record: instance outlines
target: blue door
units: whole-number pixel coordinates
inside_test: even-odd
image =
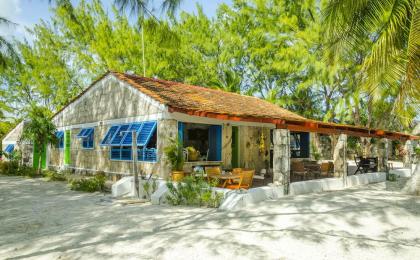
[[[222,126],[218,125],[211,125],[209,129],[209,141],[208,139],[209,145],[209,155],[208,160],[211,161],[221,161],[221,156],[222,150],[221,152],[222,146]]]

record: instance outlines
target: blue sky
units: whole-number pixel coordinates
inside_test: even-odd
[[[10,37],[16,37],[17,39],[32,38],[25,31],[25,26],[30,28],[41,19],[48,20],[50,16],[49,10],[50,6],[48,0],[0,0],[0,16],[8,18],[19,25],[12,28],[0,27],[0,34]],[[196,9],[196,3],[198,3],[202,6],[205,13],[209,16],[214,16],[216,13],[217,6],[222,3],[231,4],[232,0],[184,0],[180,9],[187,12],[194,12]],[[109,8],[113,0],[102,0],[103,3]],[[73,2],[77,2],[77,0],[72,0]],[[154,1],[159,3],[161,1]],[[159,16],[159,13],[155,14]]]

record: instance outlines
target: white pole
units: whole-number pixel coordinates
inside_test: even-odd
[[[134,193],[137,198],[139,198],[139,179],[137,165],[137,157],[138,155],[136,138],[137,140],[137,133],[136,131],[132,131],[132,147],[133,165],[134,181],[134,185],[135,193]]]

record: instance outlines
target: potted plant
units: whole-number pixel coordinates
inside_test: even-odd
[[[190,146],[186,148],[186,149],[188,153],[188,160],[191,161],[198,161],[198,160],[200,156],[199,150],[198,152],[194,147]]]
[[[170,144],[164,150],[165,153],[167,157],[171,164],[172,174],[171,174],[173,182],[174,181],[181,181],[184,177],[183,167],[184,165],[184,160],[183,147],[182,143],[179,139],[175,138],[170,140]]]

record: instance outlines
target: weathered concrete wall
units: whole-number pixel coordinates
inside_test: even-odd
[[[290,182],[290,131],[286,129],[275,129],[273,135],[274,152],[273,157],[273,182],[279,182],[282,186],[283,184],[287,190]]]
[[[229,124],[223,124],[222,133],[222,161],[225,168],[231,168],[232,166],[232,126]]]
[[[23,131],[24,122],[22,122],[20,123],[6,135],[2,141],[2,145],[4,149],[8,143],[15,143],[19,141],[22,133]]]
[[[261,127],[241,126],[239,128],[239,147],[240,167],[247,168],[256,169],[256,172],[258,172],[262,169],[268,169],[270,160],[270,129]],[[260,142],[262,132],[264,136],[264,151],[260,153]]]
[[[138,91],[133,89],[130,87],[116,80],[112,77],[107,77],[107,78],[97,83],[99,86],[93,88],[84,94],[82,98],[70,105],[61,113],[54,118],[57,127],[67,126],[101,121],[115,119],[154,114],[160,112],[159,108],[150,102],[146,102],[144,98],[140,96]]]
[[[104,171],[110,173],[130,174],[133,173],[133,163],[130,161],[120,161],[110,160],[110,147],[106,146],[100,146],[100,143],[106,134],[111,125],[101,123],[110,120],[115,120],[119,119],[140,117],[144,116],[145,120],[151,115],[155,115],[162,112],[162,108],[157,103],[145,96],[141,96],[137,90],[133,90],[131,87],[124,85],[112,77],[109,77],[97,83],[98,85],[86,92],[82,98],[69,106],[54,118],[54,122],[58,128],[62,127],[71,128],[71,161],[68,167],[82,173],[87,172]],[[168,138],[177,133],[176,120],[158,120],[157,131],[157,140],[158,158],[157,163],[145,162],[138,162],[137,166],[140,172],[151,173],[160,173],[162,177],[167,177],[170,172],[163,154],[163,149],[166,145]],[[95,130],[94,135],[94,149],[82,149],[82,140],[76,137],[83,125],[92,123]],[[55,147],[50,147],[49,158],[49,166],[56,168],[64,168],[64,150]]]
[[[106,134],[110,126],[95,126],[94,149],[82,149],[82,140],[76,137],[80,130],[80,128],[75,128],[71,130],[71,161],[69,167],[83,173],[90,173],[98,171],[102,171],[112,173],[130,174],[134,172],[132,161],[122,161],[110,160],[110,146],[100,146],[100,143]],[[156,163],[148,162],[137,162],[138,172],[160,174],[160,177],[165,178],[169,176],[170,170],[170,166],[165,157],[163,151],[169,141],[169,138],[175,137],[177,133],[177,122],[174,120],[158,120],[157,133],[158,137],[157,139],[158,159]],[[64,168],[64,150],[55,147],[51,147],[49,165],[55,168]]]
[[[347,135],[343,134],[341,134],[335,138],[333,138],[337,140],[334,150],[334,177],[338,177],[347,176],[347,162],[346,158],[347,142]]]
[[[156,164],[157,169],[155,169],[159,171],[161,177],[166,179],[170,176],[171,166],[164,153],[165,147],[169,145],[171,139],[177,138],[178,134],[178,122],[175,120],[159,120],[158,125],[157,135],[158,135],[157,141],[158,157],[158,161]]]

